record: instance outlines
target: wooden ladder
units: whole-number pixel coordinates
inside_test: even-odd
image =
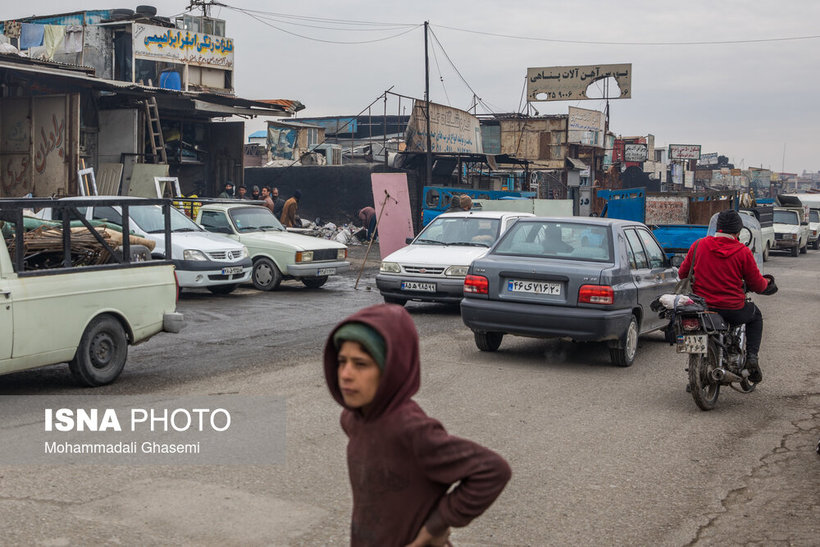
[[[156,98],[152,96],[145,100],[144,104],[145,108],[147,126],[149,134],[149,139],[154,160],[154,163],[167,163],[167,157],[164,140],[160,123]]]

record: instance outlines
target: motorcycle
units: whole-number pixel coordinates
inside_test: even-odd
[[[702,298],[695,295],[669,294],[658,297],[650,307],[670,322],[666,333],[675,335],[672,344],[676,345],[677,351],[688,355],[688,389],[700,410],[711,410],[716,406],[721,386],[727,386],[747,395],[755,390],[756,384],[749,379],[750,372],[747,367],[745,324],[729,325],[718,312],[710,311]],[[762,294],[774,294],[777,290],[773,276],[767,275],[769,286]]]

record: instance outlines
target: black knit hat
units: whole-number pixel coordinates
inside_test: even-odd
[[[743,223],[739,213],[731,209],[729,210],[725,210],[719,213],[717,220],[716,231],[731,234],[736,234],[740,232],[743,227]]]

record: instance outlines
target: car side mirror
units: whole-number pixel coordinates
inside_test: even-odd
[[[413,237],[407,237],[405,241],[406,244],[411,244],[414,239]]]
[[[683,262],[685,258],[684,256],[676,254],[671,259],[671,264],[678,269]]]
[[[805,221],[800,223],[802,224],[800,225],[804,226],[808,226],[809,223]]]

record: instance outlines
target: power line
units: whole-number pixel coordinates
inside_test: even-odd
[[[430,32],[447,60],[466,87],[471,91],[476,98],[476,101],[484,107],[488,112],[492,113],[493,109],[486,103],[483,100],[469,84],[458,69],[442,45],[434,31],[430,28]]]
[[[229,6],[225,6],[243,12],[282,18],[328,23],[328,24],[349,25],[375,26],[392,27],[415,27],[419,25],[415,23],[391,23],[371,21],[338,19],[310,16],[303,16],[273,12],[236,8]]]
[[[431,48],[432,50],[434,59],[439,76],[439,77],[448,105],[452,106],[444,83],[444,79],[442,75],[439,63],[437,57],[436,53],[435,48]]]
[[[230,8],[244,14],[270,27],[290,35],[312,41],[324,43],[349,45],[374,43],[388,40],[399,37],[423,26],[419,24],[393,35],[371,40],[351,41],[342,41],[321,39],[303,35],[280,27],[272,24],[260,17],[243,9],[235,8]]]
[[[671,46],[694,45],[721,45],[791,41],[816,39],[820,38],[820,35],[815,35],[788,37],[736,40],[714,41],[693,41],[671,42],[627,42],[605,41],[589,41],[520,36],[480,31],[442,25],[437,25],[438,27],[456,31],[488,36],[507,38],[521,40],[557,43],[592,45],[649,46]]]

